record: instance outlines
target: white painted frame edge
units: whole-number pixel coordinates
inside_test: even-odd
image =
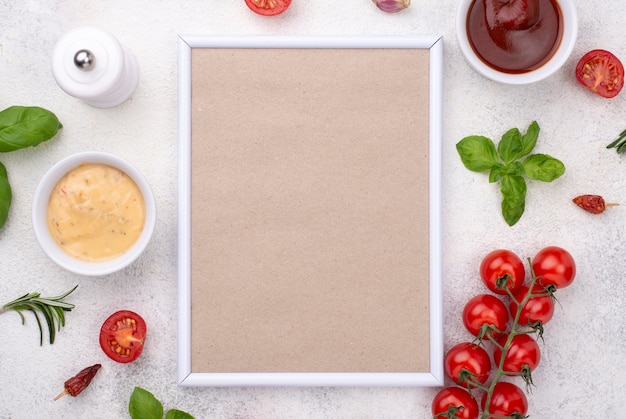
[[[178,324],[178,364],[177,383],[181,386],[402,386],[436,387],[443,385],[443,297],[442,274],[443,270],[442,217],[443,188],[442,183],[443,87],[443,38],[439,36],[347,36],[343,37],[307,36],[211,36],[182,34],[178,40],[178,255]],[[195,373],[191,371],[191,333],[190,220],[191,96],[191,48],[425,48],[430,50],[429,105],[429,158],[430,264],[429,269],[430,303],[430,373]]]

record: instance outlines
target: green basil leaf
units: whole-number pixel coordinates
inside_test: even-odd
[[[12,106],[0,112],[0,152],[6,152],[37,145],[54,137],[62,126],[57,117],[51,112],[45,109],[38,107],[34,107]]]
[[[506,173],[506,167],[500,163],[496,163],[491,169],[489,175],[489,181],[490,183],[494,183],[500,180]]]
[[[498,163],[498,159],[495,146],[492,140],[483,136],[469,136],[464,138],[455,145],[463,163],[467,169],[477,172],[484,172],[489,171],[492,167]]]
[[[166,415],[166,419],[194,419],[194,417],[187,413],[176,409],[172,409],[168,411]]]
[[[522,163],[515,161],[505,167],[505,175],[522,176],[524,173],[524,169]]]
[[[503,216],[508,225],[511,226],[518,222],[525,210],[525,200],[527,188],[525,180],[522,176],[507,175],[502,178],[501,185],[501,191],[503,199],[501,206]]]
[[[535,154],[526,158],[522,163],[525,175],[532,179],[546,182],[550,182],[560,177],[565,171],[565,166],[561,161],[546,154]]]
[[[129,412],[132,419],[163,419],[163,406],[152,393],[139,387],[135,387],[129,402]]]
[[[527,131],[521,138],[522,149],[518,155],[517,160],[524,157],[531,153],[535,146],[537,141],[540,129],[536,121],[533,121],[528,128]]]
[[[513,205],[508,201],[503,199],[501,206],[502,214],[505,220],[509,226],[515,225],[519,220],[523,214],[525,210],[525,202],[518,205]]]
[[[521,135],[520,131],[516,128],[512,128],[505,133],[498,144],[498,153],[501,159],[507,164],[512,162],[517,159],[522,150],[522,146]]]
[[[8,174],[4,165],[0,162],[0,228],[2,228],[6,222],[9,212],[12,200],[12,192],[8,178]]]

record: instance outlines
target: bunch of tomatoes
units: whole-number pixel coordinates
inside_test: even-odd
[[[513,252],[503,249],[492,251],[483,258],[480,265],[480,277],[491,293],[476,295],[465,304],[462,317],[465,327],[474,337],[473,341],[456,344],[445,354],[444,367],[446,375],[458,385],[444,388],[436,394],[432,403],[433,418],[477,419],[498,418],[525,418],[528,408],[528,401],[524,391],[514,382],[516,377],[521,378],[529,388],[532,384],[532,372],[540,362],[541,354],[537,339],[543,339],[543,327],[554,315],[554,294],[556,290],[570,285],[575,278],[576,268],[574,260],[569,252],[557,246],[542,248],[528,264],[530,268],[530,280],[526,281],[525,263]]]

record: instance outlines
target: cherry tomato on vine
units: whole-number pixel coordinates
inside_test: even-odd
[[[491,325],[495,330],[486,331],[484,338],[490,336],[495,337],[500,335],[498,331],[502,333],[506,330],[509,319],[508,311],[504,303],[498,298],[489,294],[480,294],[470,299],[465,305],[462,316],[464,324],[467,330],[475,336],[480,336],[481,330],[486,325]]]
[[[533,337],[527,334],[518,334],[513,337],[509,347],[504,357],[503,370],[506,374],[511,373],[518,373],[523,372],[526,368],[530,371],[534,370],[540,362],[541,355],[539,346]],[[502,359],[502,350],[496,345],[493,355],[496,365],[499,365]],[[500,346],[504,346],[508,338],[508,335],[503,335],[497,341]]]
[[[444,368],[445,372],[454,382],[463,387],[468,388],[477,387],[474,385],[467,382],[476,381],[481,383],[485,383],[489,377],[491,369],[491,360],[487,352],[481,347],[472,343],[467,342],[465,343],[460,343],[452,347],[446,354],[444,361]]]
[[[516,254],[511,251],[504,249],[499,249],[491,252],[486,255],[481,262],[480,267],[480,274],[481,278],[488,289],[497,294],[506,295],[506,287],[513,293],[522,286],[525,278],[525,271],[523,262]],[[497,286],[501,283],[502,286]]]
[[[605,98],[613,98],[620,92],[624,84],[624,68],[621,62],[615,55],[608,51],[600,49],[596,49],[588,52],[580,59],[576,66],[575,73],[577,81],[583,86],[593,92]]]
[[[553,285],[557,288],[563,288],[569,286],[574,280],[576,273],[576,266],[573,258],[569,252],[562,248],[555,246],[550,246],[541,250],[537,253],[532,261],[532,266],[534,273],[537,278],[537,282],[545,286]]]
[[[105,320],[100,331],[99,341],[102,349],[107,356],[115,361],[122,363],[129,363],[135,361],[142,353],[147,330],[145,321],[138,314],[128,310],[122,310],[114,313]]]
[[[450,413],[455,415],[449,417],[455,417],[459,419],[477,419],[479,412],[478,403],[468,391],[459,387],[448,387],[439,391],[435,396],[432,403],[431,410],[433,417],[443,413]],[[439,416],[443,417],[447,416]]]
[[[510,416],[515,413],[518,413],[521,417],[525,417],[528,409],[528,401],[523,391],[514,384],[502,381],[495,384],[490,403],[488,407],[488,413],[494,415],[499,415],[498,417]],[[481,406],[484,411],[486,407],[486,401],[488,393],[485,392],[481,400]],[[494,417],[489,416],[490,419]]]
[[[529,298],[522,308],[518,322],[522,325],[529,325],[539,321],[543,326],[553,317],[554,311],[554,304],[553,297],[547,294],[547,293],[542,285],[535,283],[533,287],[532,293],[538,295]],[[512,318],[514,318],[517,312],[519,306],[518,302],[522,302],[529,291],[530,287],[525,285],[514,294],[515,300],[511,300],[509,304],[509,310]]]
[[[285,11],[291,4],[291,0],[245,0],[246,5],[253,11],[259,15],[268,16],[275,16]]]

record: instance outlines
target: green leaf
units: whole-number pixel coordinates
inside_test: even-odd
[[[531,153],[535,146],[539,135],[540,128],[536,121],[533,121],[528,128],[526,133],[521,137],[522,149],[517,158],[518,159],[522,158],[526,156]]]
[[[187,413],[176,409],[172,409],[168,411],[166,415],[166,419],[194,419],[194,417]]]
[[[520,131],[516,128],[512,128],[505,133],[498,144],[498,153],[501,159],[507,164],[512,162],[517,159],[522,150],[522,146],[521,135]]]
[[[28,147],[37,145],[54,137],[62,126],[57,117],[51,112],[45,109],[38,107],[34,107],[12,106],[0,112],[0,152],[8,152]]]
[[[8,174],[6,169],[4,165],[0,162],[0,228],[2,228],[6,222],[9,212],[12,200],[12,192],[10,184],[8,178]]]
[[[527,188],[525,180],[522,176],[507,175],[502,178],[501,185],[501,191],[503,199],[501,204],[502,214],[505,220],[509,226],[512,226],[518,222],[525,210],[525,200]]]
[[[506,168],[503,164],[498,163],[492,167],[489,174],[489,181],[490,183],[494,183],[500,180],[506,173]]]
[[[65,320],[64,311],[70,311],[75,307],[73,304],[61,301],[66,297],[72,293],[79,286],[77,285],[68,291],[58,296],[52,297],[41,297],[39,292],[34,292],[26,294],[10,302],[3,305],[0,313],[11,310],[17,312],[20,316],[24,325],[25,318],[21,311],[32,311],[38,326],[40,334],[40,345],[43,345],[43,325],[37,313],[43,315],[49,334],[50,345],[54,343],[57,330],[61,331],[61,327],[65,325]]]
[[[521,176],[524,174],[524,170],[523,166],[520,162],[516,161],[515,161],[505,167],[505,175]]]
[[[129,402],[129,412],[132,419],[162,419],[163,415],[163,407],[160,401],[150,392],[139,387],[135,387]]]
[[[607,149],[614,148],[616,148],[616,153],[621,153],[624,149],[626,146],[626,130],[624,130],[619,134],[618,138],[606,146]]]
[[[464,138],[456,144],[456,148],[460,156],[463,163],[467,169],[477,172],[484,172],[489,171],[492,167],[498,163],[498,158],[495,146],[492,140],[483,136],[469,136]]]
[[[546,154],[534,154],[525,159],[522,163],[525,175],[532,179],[546,182],[550,182],[560,177],[565,171],[565,166],[561,161]]]

